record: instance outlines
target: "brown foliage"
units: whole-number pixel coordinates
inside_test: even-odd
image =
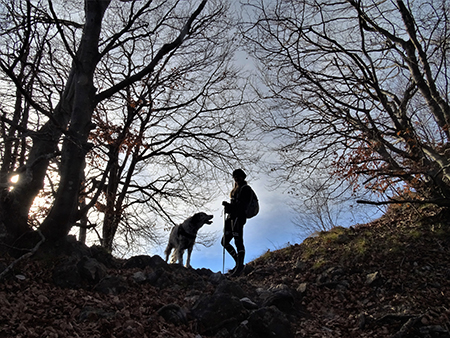
[[[404,206],[392,206],[387,214],[374,222],[349,228],[336,228],[280,250],[269,252],[248,264],[244,276],[235,279],[251,298],[256,299],[257,290],[283,285],[294,291],[295,313],[291,314],[291,321],[296,337],[422,337],[427,334],[433,337],[448,337],[449,317],[450,269],[448,211],[425,207],[420,210]],[[74,290],[58,288],[51,282],[50,271],[55,261],[29,260],[15,267],[14,274],[0,282],[0,336],[31,337],[47,336],[52,337],[129,337],[135,335],[143,337],[194,337],[198,334],[195,320],[191,318],[187,324],[176,326],[165,321],[157,312],[162,306],[173,303],[188,308],[193,295],[212,293],[215,289],[188,285],[183,288],[157,288],[149,284],[130,283],[129,291],[116,295],[106,295],[90,290]],[[108,272],[129,279],[136,269],[127,270],[116,269]]]

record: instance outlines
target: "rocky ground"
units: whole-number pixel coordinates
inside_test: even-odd
[[[450,337],[450,227],[449,213],[431,208],[392,207],[384,217],[369,224],[335,229],[312,236],[301,243],[265,254],[247,265],[243,275],[233,279],[206,269],[188,269],[175,265],[167,265],[160,257],[137,256],[124,261],[114,259],[97,248],[86,248],[76,243],[64,248],[65,254],[41,252],[15,263],[8,273],[0,275],[0,337],[220,337],[249,338],[272,337]],[[9,267],[16,259],[4,254],[0,261],[0,271]]]

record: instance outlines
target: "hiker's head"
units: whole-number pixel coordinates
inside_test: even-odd
[[[235,181],[238,182],[245,180],[246,176],[245,172],[241,169],[237,169],[233,171],[233,174],[232,174]]]

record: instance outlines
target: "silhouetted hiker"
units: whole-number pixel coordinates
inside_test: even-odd
[[[244,264],[245,250],[243,238],[243,228],[247,220],[247,216],[246,212],[252,199],[253,194],[252,190],[245,180],[246,176],[245,172],[241,169],[237,169],[233,171],[233,178],[235,182],[234,187],[230,194],[231,199],[229,203],[225,201],[221,203],[225,208],[226,217],[224,224],[224,232],[221,244],[236,262],[236,266],[230,271],[231,276],[239,276],[242,272],[244,268]],[[232,238],[234,238],[236,249],[230,244]]]

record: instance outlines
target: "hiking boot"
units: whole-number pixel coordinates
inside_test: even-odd
[[[237,266],[235,271],[231,274],[231,277],[239,277],[243,271],[245,266],[246,265],[239,265],[241,266]]]
[[[243,253],[239,252],[238,257],[237,264],[235,268],[232,270],[234,270],[232,274],[231,273],[231,277],[236,277],[240,276],[243,271],[245,266],[244,263],[244,259],[245,253]]]
[[[235,266],[235,267],[229,270],[228,270],[227,274],[230,275],[232,275],[236,270],[237,266]]]
[[[226,247],[226,249],[231,256],[235,262],[235,267],[231,269],[226,273],[232,275],[235,272],[238,265],[238,255],[235,250],[231,247]]]

